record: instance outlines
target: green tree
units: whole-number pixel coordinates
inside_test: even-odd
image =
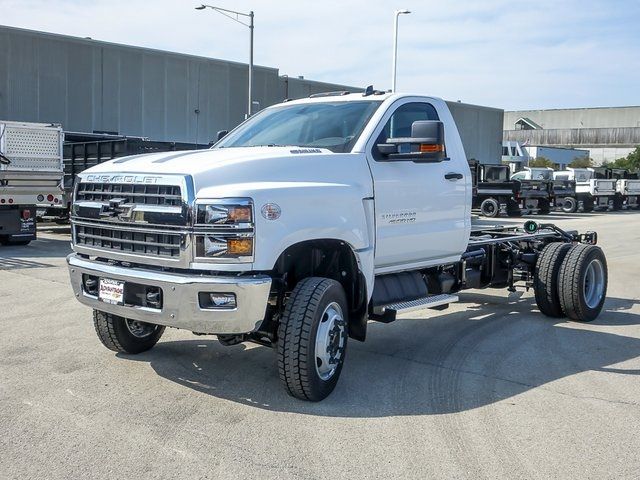
[[[549,159],[544,157],[537,157],[534,159],[529,161],[529,167],[554,167],[554,163]]]
[[[632,171],[640,170],[640,146],[633,151],[625,157],[617,159],[613,162],[607,162],[602,166],[606,166],[610,168],[617,168],[626,169]]]
[[[573,160],[568,166],[572,168],[584,168],[593,167],[593,159],[592,159],[588,157],[577,157],[573,159]]]

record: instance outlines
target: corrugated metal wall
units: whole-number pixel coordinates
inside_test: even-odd
[[[503,110],[449,101],[447,103],[458,128],[464,147],[467,159],[475,159],[483,163],[501,163],[502,145]]]
[[[504,121],[504,130],[510,130],[515,129],[515,122],[522,117],[531,119],[545,129],[588,128],[640,127],[640,106],[629,106],[625,107],[612,107],[590,108],[511,111],[505,112]]]
[[[91,132],[111,132],[123,135],[148,137],[153,140],[204,143],[214,138],[218,130],[229,129],[241,122],[245,116],[248,67],[244,64],[134,47],[0,26],[0,119],[20,121],[61,123],[66,131]],[[261,108],[283,101],[288,84],[288,98],[297,98],[322,91],[352,89],[346,86],[279,77],[277,69],[255,66],[254,71],[254,99]]]
[[[568,147],[576,146],[589,147],[633,147],[640,144],[640,127],[628,127],[626,128],[585,128],[563,129],[525,130],[510,130],[504,131],[504,139],[522,143],[527,142],[534,145],[565,146]]]

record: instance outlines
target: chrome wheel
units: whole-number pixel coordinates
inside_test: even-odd
[[[319,377],[325,381],[329,379],[334,375],[339,364],[344,354],[346,339],[346,333],[345,322],[342,310],[338,303],[332,301],[325,309],[318,325],[315,346],[316,368]]]
[[[149,336],[153,334],[157,329],[158,325],[148,323],[135,320],[126,319],[125,322],[127,329],[134,337],[139,338],[144,338]]]
[[[586,272],[584,277],[583,288],[585,303],[589,308],[593,308],[597,307],[601,300],[604,292],[604,267],[599,259],[593,259],[587,267]]]

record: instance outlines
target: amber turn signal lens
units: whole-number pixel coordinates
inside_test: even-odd
[[[227,253],[231,255],[244,256],[251,256],[253,249],[253,239],[249,238],[236,238],[227,240]]]
[[[444,151],[444,145],[432,144],[420,144],[420,152],[425,153],[433,153],[440,152]]]
[[[250,206],[233,206],[228,209],[228,221],[235,223],[248,223],[252,221],[252,210]]]

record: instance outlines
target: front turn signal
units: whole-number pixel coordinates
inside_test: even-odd
[[[229,255],[238,256],[248,256],[252,255],[253,249],[253,238],[232,238],[227,241],[227,251]]]

